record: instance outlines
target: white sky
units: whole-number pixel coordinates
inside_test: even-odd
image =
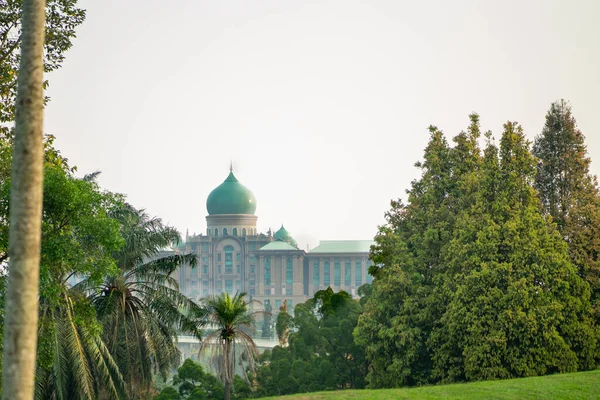
[[[328,239],[372,239],[392,198],[405,198],[405,191],[418,173],[413,164],[420,159],[428,137],[427,126],[434,123],[450,138],[468,125],[468,114],[475,111],[481,115],[482,127],[499,137],[505,121],[518,120],[531,139],[540,132],[550,102],[563,98],[571,102],[576,119],[587,140],[593,173],[600,174],[600,0],[445,1],[321,1],[79,0],[89,13],[61,69],[49,76],[51,101],[47,109],[45,130],[57,137],[56,145],[81,174],[102,170],[99,182],[105,189],[126,194],[131,203],[191,234],[205,232],[206,196],[226,178],[231,158],[237,178],[255,193],[259,228],[263,231],[284,224],[303,248]]]

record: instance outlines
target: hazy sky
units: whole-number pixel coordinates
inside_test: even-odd
[[[126,194],[131,203],[191,234],[205,232],[206,196],[227,177],[230,159],[238,179],[256,194],[259,229],[278,228],[282,222],[304,247],[329,239],[372,239],[392,198],[405,197],[405,191],[418,172],[412,165],[420,159],[428,137],[427,126],[434,123],[450,137],[467,127],[469,112],[481,114],[482,128],[500,135],[505,120],[519,121],[530,138],[540,133],[549,104],[562,97],[570,101],[579,126],[586,136],[593,172],[600,175],[600,0],[445,1],[249,1],[79,0],[89,13],[61,69],[49,76],[51,102],[47,109],[45,130],[57,137],[56,145],[81,174],[102,170],[99,182],[106,189]]]

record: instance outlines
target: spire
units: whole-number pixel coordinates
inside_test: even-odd
[[[231,173],[233,168],[232,167],[232,160],[230,160],[230,171]]]

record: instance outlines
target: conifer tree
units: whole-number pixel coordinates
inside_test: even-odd
[[[423,162],[416,165],[423,170],[422,177],[412,183],[407,203],[393,202],[391,211],[386,214],[387,224],[380,228],[370,255],[375,265],[371,272],[377,278],[354,333],[356,342],[364,346],[370,366],[367,378],[370,387],[381,387],[455,381],[517,377],[593,368],[596,361],[598,335],[589,315],[589,287],[579,276],[569,258],[566,245],[550,218],[545,217],[534,187],[536,164],[520,126],[515,123],[507,123],[498,148],[494,143],[490,132],[486,133],[487,145],[482,155],[478,145],[480,135],[478,115],[472,115],[469,129],[454,138],[455,146],[450,149],[441,133],[433,127]]]
[[[535,163],[521,129],[516,123],[506,123],[499,150],[490,142],[486,148],[483,166],[479,178],[481,183],[475,207],[464,209],[458,219],[452,241],[447,254],[447,267],[456,274],[446,277],[445,286],[457,281],[454,294],[429,343],[434,353],[434,377],[442,381],[450,381],[509,378],[588,369],[594,366],[597,336],[589,317],[589,290],[584,281],[577,276],[575,267],[570,263],[566,247],[554,226],[544,217],[532,184],[535,170]]]
[[[562,100],[552,104],[546,116],[546,122],[541,134],[534,140],[533,153],[539,159],[535,184],[546,213],[551,215],[562,235],[569,245],[569,253],[572,261],[578,268],[580,275],[590,284],[593,310],[596,320],[600,322],[600,195],[596,178],[589,173],[590,159],[586,154],[585,137],[578,128],[570,106],[566,101]]]

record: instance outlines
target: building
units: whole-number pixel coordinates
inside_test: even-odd
[[[370,283],[372,278],[368,273],[369,262],[368,255],[372,241],[366,240],[321,241],[319,245],[308,252],[298,248],[295,240],[283,226],[276,232],[261,233],[257,231],[256,200],[252,192],[238,181],[231,169],[226,180],[209,194],[206,204],[208,214],[206,218],[207,226],[206,233],[192,236],[186,235],[185,243],[177,247],[179,252],[192,252],[198,255],[198,268],[183,267],[175,274],[182,292],[190,297],[195,298],[226,292],[233,294],[238,291],[244,292],[277,311],[286,299],[288,308],[305,301],[313,296],[316,291],[331,287],[334,291],[345,290],[356,297],[358,287],[365,283]]]

